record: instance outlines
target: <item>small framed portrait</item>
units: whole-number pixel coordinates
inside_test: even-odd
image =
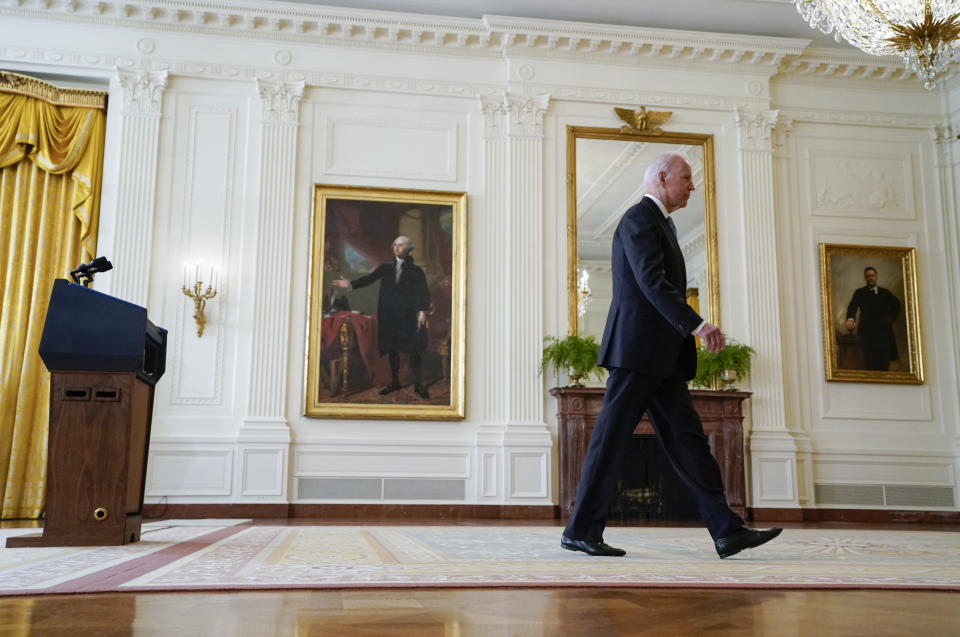
[[[305,414],[310,417],[450,420],[464,418],[465,320],[464,306],[466,193],[317,185],[314,191]]]
[[[826,381],[837,381],[918,384],[924,382],[921,345],[921,333],[918,312],[915,249],[909,248],[831,244],[821,243],[819,247],[820,259],[822,321]]]

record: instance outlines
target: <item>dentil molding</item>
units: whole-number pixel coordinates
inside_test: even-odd
[[[840,49],[828,49],[809,47],[800,55],[785,59],[779,70],[780,77],[832,77],[849,81],[858,80],[885,80],[916,81],[918,91],[922,89],[916,76],[905,68],[900,57],[882,57],[874,56],[854,50]]]
[[[479,19],[454,18],[338,8],[277,1],[261,7],[236,1],[215,3],[192,0],[148,0],[136,3],[125,0],[0,0],[0,15],[126,27],[146,31],[171,31],[264,40],[306,42],[338,47],[349,46],[499,57],[512,55],[542,57],[580,58],[584,61],[688,66],[692,64],[719,67],[756,67],[785,76],[835,77],[847,80],[916,80],[897,58],[879,58],[854,51],[812,48],[808,40],[605,25],[487,15]],[[141,53],[152,53],[155,43],[147,37],[137,44]],[[290,64],[289,51],[275,51],[275,59],[279,65]]]
[[[273,1],[268,6],[234,2],[215,3],[191,0],[149,0],[138,2],[123,0],[0,0],[0,15],[60,20],[135,28],[139,30],[186,32],[264,40],[312,42],[335,46],[356,46],[495,56],[517,47],[526,55],[579,56],[589,60],[599,55],[624,61],[646,58],[666,62],[695,61],[712,63],[777,67],[788,56],[796,56],[809,44],[809,40],[706,33],[495,16],[471,19],[360,10]]]

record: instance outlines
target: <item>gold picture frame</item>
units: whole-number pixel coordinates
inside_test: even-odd
[[[465,335],[466,194],[457,192],[315,185],[314,193],[306,371],[305,416],[323,418],[453,420],[465,417],[464,375]],[[413,245],[409,259],[398,265],[394,244]]]
[[[924,380],[918,303],[915,249],[911,248],[820,243],[819,247],[822,320],[825,376],[827,381],[878,383],[922,384]]]
[[[607,305],[593,300],[603,316],[591,329],[580,315],[584,295],[581,284],[585,260],[584,239],[593,235],[603,240],[602,249],[609,261],[609,246],[616,223],[609,220],[599,224],[606,234],[584,227],[584,212],[578,187],[585,178],[593,181],[585,190],[597,190],[613,195],[624,188],[632,191],[642,184],[646,161],[661,153],[672,152],[683,154],[694,169],[695,178],[699,183],[694,199],[703,198],[699,204],[693,203],[675,217],[680,219],[682,238],[687,227],[698,237],[694,242],[700,252],[698,262],[703,265],[703,287],[687,289],[688,303],[706,319],[717,326],[721,326],[717,221],[713,135],[670,131],[648,132],[631,132],[630,127],[606,128],[567,125],[566,133],[567,247],[568,330],[570,334],[593,335],[601,339]],[[598,145],[613,149],[596,161],[611,163],[603,170],[593,167],[592,176],[585,175],[583,160],[588,151],[595,152]],[[643,192],[631,192],[620,206],[593,206],[608,216],[617,210],[621,215],[629,205],[638,202]],[[632,173],[628,170],[630,162],[640,168],[640,173]],[[599,275],[609,278],[609,274],[601,271]],[[687,261],[688,272],[694,263]],[[591,282],[599,273],[593,272]],[[618,175],[614,181],[609,175]]]

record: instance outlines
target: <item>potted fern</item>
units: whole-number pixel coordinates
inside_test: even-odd
[[[712,353],[701,347],[697,349],[697,373],[691,384],[695,386],[708,389],[717,388],[720,383],[724,384],[726,389],[733,389],[733,383],[742,379],[751,370],[753,349],[732,339],[726,339],[726,347],[718,353]]]
[[[569,373],[569,381],[572,386],[583,386],[582,379],[592,374],[600,381],[603,376],[603,370],[597,363],[599,352],[599,344],[594,336],[582,336],[571,334],[562,339],[552,336],[545,337],[545,341],[540,367],[541,374],[551,366],[558,375],[565,371]]]

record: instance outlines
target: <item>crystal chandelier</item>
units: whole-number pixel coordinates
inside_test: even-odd
[[[793,0],[800,14],[811,26],[825,33],[833,32],[836,40],[844,39],[861,50],[874,55],[901,55],[906,67],[921,79],[926,89],[934,89],[936,76],[958,55],[960,32],[960,0]]]

